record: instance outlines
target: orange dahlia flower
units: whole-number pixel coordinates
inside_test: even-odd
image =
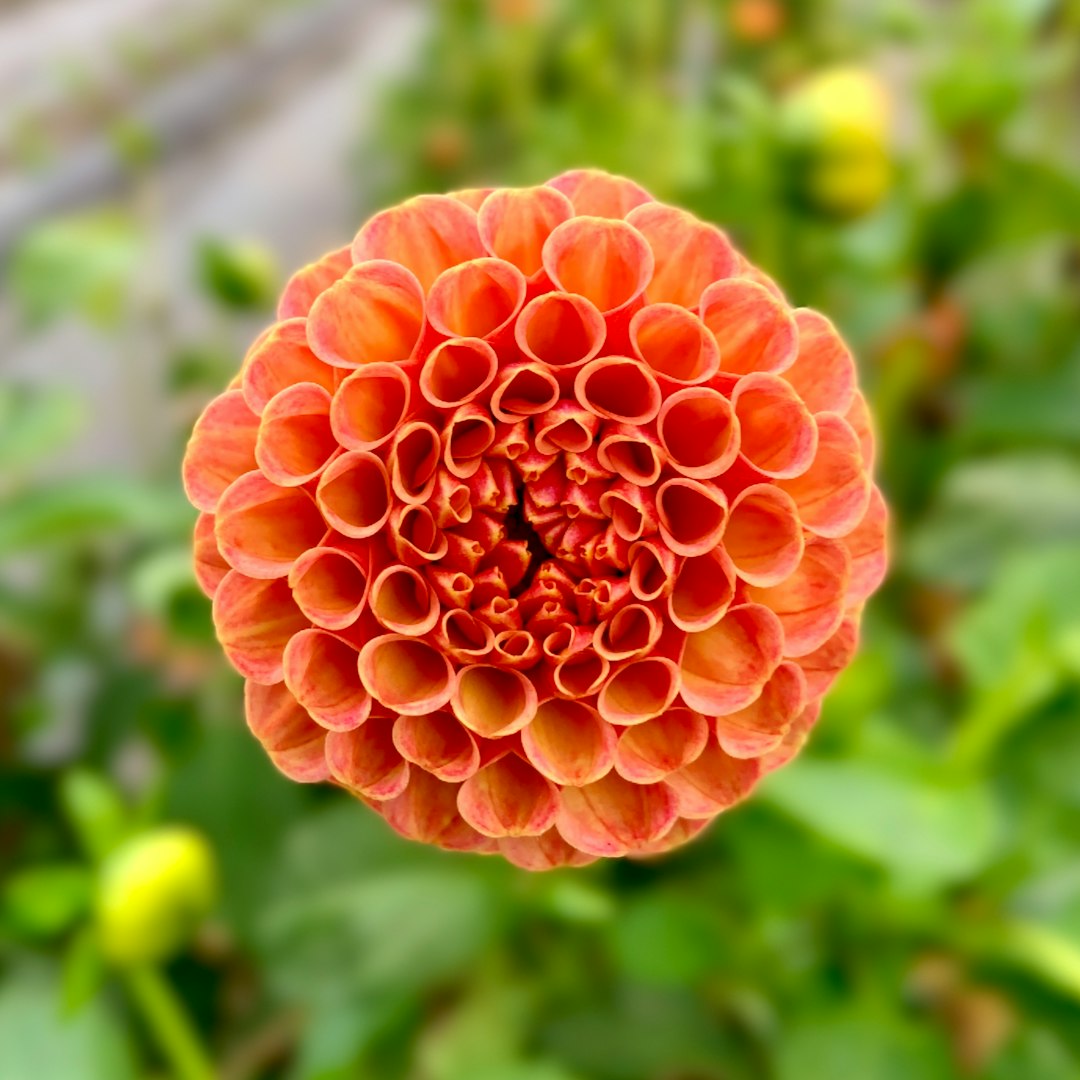
[[[209,404],[195,426],[182,469],[187,493],[199,511],[194,559],[225,654],[246,681],[247,723],[279,769],[294,780],[342,785],[407,837],[456,850],[495,853],[531,870],[680,846],[801,748],[828,687],[854,654],[862,605],[884,576],[886,507],[870,476],[874,446],[852,356],[827,318],[787,304],[778,287],[734,250],[724,233],[618,177],[582,169],[535,187],[419,196],[369,219],[351,244],[300,270],[285,287],[276,322],[255,341],[229,389]]]

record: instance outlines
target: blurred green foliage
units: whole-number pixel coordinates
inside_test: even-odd
[[[7,1080],[112,1080],[169,1073],[147,996],[103,960],[90,918],[100,862],[121,840],[163,821],[187,822],[211,840],[220,864],[222,900],[214,917],[163,973],[224,1077],[293,1080],[937,1080],[1073,1080],[1080,1075],[1080,650],[1080,173],[1075,102],[1080,83],[1080,6],[1073,0],[964,0],[950,5],[752,0],[625,3],[620,0],[448,0],[430,7],[431,35],[413,75],[392,89],[357,160],[366,210],[416,191],[537,180],[586,162],[630,174],[656,193],[722,224],[791,297],[830,312],[855,346],[880,431],[880,475],[894,513],[895,552],[892,576],[867,613],[864,649],[832,694],[808,752],[693,844],[667,859],[531,877],[498,862],[412,847],[344,795],[292,785],[275,773],[243,726],[237,679],[225,670],[187,560],[190,519],[175,478],[185,427],[235,363],[213,340],[179,342],[165,380],[178,405],[170,460],[123,475],[56,475],[48,461],[90,418],[63,388],[0,386],[0,1075]],[[126,214],[93,212],[29,231],[9,262],[8,284],[31,326],[76,314],[123,341],[137,333],[140,229]],[[808,78],[840,62],[882,82],[893,116],[880,134],[890,177],[881,197],[839,214],[806,186],[804,146],[790,144],[791,104]],[[267,303],[276,272],[262,254],[216,239],[200,246],[198,270],[223,319]]]

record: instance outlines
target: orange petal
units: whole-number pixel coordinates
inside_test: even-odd
[[[794,663],[784,662],[777,667],[758,698],[744,709],[715,719],[714,724],[719,745],[728,755],[738,758],[756,758],[778,748],[792,722],[804,707],[806,698],[806,682],[801,669]]]
[[[374,453],[362,451],[348,451],[333,460],[320,477],[316,493],[316,502],[325,519],[334,529],[348,537],[361,538],[373,535],[381,530],[389,519],[391,507],[390,483],[383,463]]]
[[[212,599],[221,581],[231,568],[219,551],[215,534],[215,515],[200,512],[195,524],[193,542],[193,565],[195,578],[200,588],[208,598]]]
[[[442,435],[443,461],[447,469],[453,476],[466,479],[476,474],[483,463],[484,457],[496,439],[496,428],[489,411],[474,403],[469,403],[457,407],[450,415],[444,418]]]
[[[723,618],[732,603],[735,593],[735,575],[733,567],[723,548],[715,548],[700,555],[686,558],[678,569],[671,592],[667,599],[668,615],[673,625],[684,632],[698,632],[713,626]]]
[[[582,366],[575,379],[574,391],[578,401],[583,407],[598,416],[628,424],[643,425],[656,417],[660,409],[662,398],[660,388],[651,373],[636,359],[621,357],[600,357]]]
[[[697,836],[709,823],[709,819],[693,820],[677,817],[673,826],[662,838],[650,844],[643,845],[632,853],[632,857],[637,858],[651,857],[664,854],[684,845]]]
[[[731,504],[724,534],[724,547],[738,576],[751,585],[768,586],[778,584],[793,572],[802,558],[804,542],[803,532],[794,500],[783,490],[771,484],[757,484],[744,488]]]
[[[606,681],[610,670],[610,662],[597,654],[593,648],[589,647],[567,654],[557,661],[553,671],[554,686],[559,694],[570,699],[586,698],[597,692]]]
[[[687,308],[696,308],[705,288],[717,279],[730,277],[738,271],[737,255],[726,235],[715,226],[701,221],[687,211],[658,203],[651,203],[637,208],[627,215],[627,221],[643,234],[655,257],[655,271],[647,292],[649,303],[675,303]]]
[[[408,358],[420,339],[424,323],[424,297],[419,283],[407,269],[393,262],[376,260],[358,263],[316,300],[308,317],[307,330],[310,348],[320,359],[334,367],[353,368],[376,362],[399,362]]]
[[[431,424],[421,421],[411,421],[399,429],[394,438],[388,462],[391,486],[395,495],[404,502],[420,504],[427,501],[435,487],[437,467],[441,456],[441,444],[439,434]]]
[[[570,866],[581,867],[594,862],[595,858],[577,850],[569,844],[553,828],[538,837],[504,837],[499,842],[499,852],[512,864],[522,869],[535,872]]]
[[[307,629],[294,635],[284,650],[284,676],[286,684],[297,700],[320,725],[332,731],[349,731],[365,722],[371,713],[372,700],[359,679],[357,668],[358,654],[355,647],[332,633],[319,629]]]
[[[275,394],[296,383],[313,383],[330,392],[334,390],[336,374],[334,369],[319,359],[308,347],[305,318],[293,318],[275,325],[253,345],[244,362],[241,387],[246,401],[253,411],[260,413]]]
[[[798,476],[810,468],[818,444],[818,429],[813,417],[803,402],[783,378],[767,373],[754,373],[741,377],[735,385],[731,399],[738,422],[740,434],[739,450],[742,458],[761,474],[774,478],[786,478]]]
[[[534,362],[505,367],[500,374],[499,381],[491,397],[490,408],[493,415],[499,420],[512,424],[521,418],[546,412],[558,402],[560,390],[557,380],[545,366]]]
[[[655,435],[637,425],[607,421],[603,426],[597,448],[597,460],[601,466],[637,486],[650,487],[659,479],[665,459],[665,454]]]
[[[440,409],[452,408],[479,398],[495,380],[500,360],[491,345],[478,338],[453,338],[437,345],[426,358],[420,375],[419,388],[426,401]]]
[[[661,445],[672,467],[684,476],[700,479],[717,477],[731,467],[739,451],[740,437],[739,422],[729,400],[715,390],[704,387],[695,387],[678,391],[667,398],[659,413],[657,431]]]
[[[608,723],[620,726],[639,724],[658,716],[669,708],[679,692],[679,669],[673,661],[665,657],[652,656],[630,661],[613,672],[599,691],[597,706],[599,713]]]
[[[452,708],[459,721],[476,734],[488,738],[502,737],[520,730],[528,724],[535,715],[538,703],[536,690],[531,681],[521,672],[485,664],[475,664],[463,668],[458,674],[451,701]]]
[[[535,297],[522,309],[515,326],[515,342],[525,359],[565,371],[574,371],[593,359],[604,345],[607,331],[603,316],[596,305],[582,296],[564,292],[548,292]]]
[[[183,485],[188,499],[199,510],[211,513],[215,511],[220,496],[237,477],[256,468],[255,448],[260,418],[248,407],[241,390],[231,390],[220,395],[208,404],[196,422],[185,452],[182,468]]]
[[[674,794],[664,783],[648,784],[631,783],[613,772],[592,784],[580,788],[568,787],[562,790],[556,827],[565,840],[574,847],[589,854],[604,857],[618,857],[657,841],[673,826],[677,814]]]
[[[865,467],[870,472],[873,468],[875,457],[875,435],[870,411],[865,397],[860,391],[856,390],[853,395],[851,406],[843,415],[857,435]]]
[[[783,374],[813,413],[828,411],[842,414],[851,406],[856,384],[856,371],[854,359],[833,325],[824,315],[810,309],[800,308],[793,313],[799,332],[798,354],[794,364]]]
[[[393,730],[393,740],[400,754],[409,762],[445,781],[458,782],[466,780],[476,772],[480,763],[480,755],[472,735],[449,712],[439,711],[430,714],[398,717]]]
[[[522,750],[539,773],[560,785],[581,786],[598,780],[610,770],[614,761],[617,738],[614,729],[601,718],[594,708],[579,701],[554,698],[541,704],[533,720],[521,733]]]
[[[371,799],[386,800],[396,798],[404,791],[409,781],[410,767],[395,747],[392,736],[394,725],[393,717],[372,717],[354,730],[329,732],[326,742],[326,757],[331,774],[342,785]]]
[[[631,548],[629,554],[630,564],[629,583],[631,591],[636,598],[646,602],[658,599],[669,594],[673,587],[676,562],[676,557],[670,550],[651,541],[637,541]]]
[[[535,279],[542,270],[542,251],[544,243],[554,228],[574,215],[574,207],[566,196],[549,186],[502,188],[491,193],[477,212],[480,238],[489,253],[512,264],[528,278]]]
[[[448,547],[447,539],[437,525],[430,509],[424,505],[409,504],[395,507],[390,516],[390,538],[394,552],[400,561],[407,565],[418,566],[438,561],[446,554]]]
[[[354,624],[366,606],[368,589],[367,557],[344,546],[338,546],[331,542],[308,550],[297,559],[290,571],[288,580],[296,603],[305,616],[318,627],[330,630],[342,630]]]
[[[711,332],[719,348],[721,373],[734,376],[757,372],[779,373],[789,368],[795,361],[798,349],[798,332],[794,317],[786,304],[761,285],[741,277],[734,277],[712,283],[701,296],[700,309],[701,319]]]
[[[654,611],[644,604],[632,603],[619,608],[612,616],[601,621],[595,630],[594,645],[598,654],[611,661],[626,660],[650,651],[659,639],[663,626]]]
[[[652,201],[652,196],[643,188],[629,179],[594,168],[568,170],[548,181],[547,185],[564,194],[571,201],[575,214],[621,219],[636,206]]]
[[[494,631],[469,611],[454,609],[444,613],[440,622],[438,638],[443,647],[461,663],[471,663],[484,658],[492,651],[494,644]]]
[[[380,572],[373,581],[369,600],[371,611],[389,632],[416,637],[426,634],[434,628],[440,616],[439,602],[423,575],[411,567],[391,565]]]
[[[251,578],[233,570],[224,577],[215,595],[213,603],[213,618],[218,638],[228,659],[240,674],[258,683],[269,685],[282,681],[284,677],[282,658],[286,644],[295,633],[306,628],[308,623],[294,602],[287,584],[283,579],[265,580]]]
[[[877,590],[885,576],[888,559],[888,510],[880,490],[873,485],[865,515],[857,527],[842,540],[851,557],[851,576],[845,603],[849,607],[864,601]]]
[[[459,200],[445,195],[420,195],[374,216],[360,229],[352,245],[352,256],[355,263],[371,259],[385,259],[399,263],[414,274],[424,292],[428,291],[439,274],[451,267],[485,254],[478,232],[476,212]]]
[[[524,276],[513,264],[497,258],[479,258],[445,270],[432,285],[427,302],[427,318],[433,328],[448,337],[462,337],[489,340],[496,338],[507,329],[525,302],[527,284]]]
[[[656,504],[661,537],[672,551],[681,555],[696,555],[705,553],[718,545],[724,530],[727,513],[727,500],[721,490],[701,481],[681,477],[665,481],[657,491]]]
[[[711,716],[724,715],[745,707],[755,700],[781,660],[783,644],[783,630],[777,615],[762,605],[749,604],[730,608],[721,621],[707,630],[687,635],[680,662],[682,700],[691,708]]]
[[[509,754],[485,766],[463,783],[458,793],[458,809],[465,821],[482,834],[497,838],[508,836],[539,836],[553,826],[558,808],[559,798],[558,788],[515,754]]]
[[[651,303],[637,312],[631,320],[629,330],[631,347],[635,355],[652,369],[662,380],[675,385],[689,385],[702,383],[713,377],[720,369],[721,353],[708,327],[695,315],[677,304]]]
[[[407,788],[397,798],[377,804],[377,809],[393,829],[407,838],[453,850],[482,852],[497,850],[494,841],[480,834],[464,821],[457,809],[457,796],[460,785],[447,783],[422,770],[411,769]]]
[[[533,423],[533,427],[537,450],[544,454],[555,454],[563,450],[580,454],[589,450],[600,425],[599,418],[576,403],[564,400],[546,412],[537,416]]]
[[[770,772],[786,764],[796,756],[801,750],[820,715],[821,709],[821,701],[811,701],[792,722],[779,746],[765,755],[760,760],[763,773]]]
[[[691,763],[668,775],[664,781],[675,794],[678,816],[690,819],[711,818],[735,804],[747,796],[761,775],[761,765],[757,759],[739,759],[728,755],[714,740],[709,740],[701,754]]]
[[[263,411],[255,453],[257,463],[268,480],[283,486],[299,486],[317,477],[339,447],[330,425],[331,395],[315,383],[301,382],[283,389],[270,400]]]
[[[334,436],[346,449],[371,451],[383,445],[403,424],[408,414],[411,396],[411,382],[400,364],[374,363],[358,369],[342,381],[335,394],[330,409],[330,422]]]
[[[268,687],[249,680],[245,684],[245,714],[248,727],[265,749],[272,762],[284,775],[297,782],[314,783],[327,780],[330,775],[325,753],[326,731],[315,723],[282,682]]]
[[[524,671],[534,667],[539,661],[542,655],[540,645],[531,632],[521,629],[506,629],[496,634],[493,645],[494,661],[506,667]]]
[[[451,664],[440,651],[427,642],[398,634],[387,634],[369,640],[359,652],[359,675],[368,692],[387,708],[406,715],[418,715],[433,712],[445,706],[456,688]]]
[[[811,653],[796,659],[796,663],[802,668],[807,684],[807,695],[810,700],[818,699],[829,689],[840,673],[846,668],[853,658],[857,649],[859,636],[858,619],[850,615],[845,617],[838,628],[826,642]]]
[[[347,246],[330,252],[296,272],[286,284],[278,305],[277,316],[281,320],[307,316],[316,298],[343,276],[352,266],[351,248]]]
[[[642,724],[625,728],[619,738],[614,764],[615,771],[625,779],[636,784],[654,783],[695,760],[704,750],[709,734],[708,722],[702,714],[677,706]]]
[[[476,187],[456,190],[446,193],[447,197],[460,202],[478,212],[484,201],[497,189],[486,187]]]

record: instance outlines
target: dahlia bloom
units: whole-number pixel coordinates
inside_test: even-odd
[[[664,851],[682,844],[798,751],[818,716],[822,696],[855,652],[861,608],[885,572],[885,504],[870,478],[874,444],[852,357],[826,317],[789,306],[773,281],[746,262],[719,229],[652,198],[631,180],[582,169],[535,187],[422,195],[370,218],[350,245],[300,270],[285,287],[276,322],[254,342],[232,384],[197,421],[182,468],[187,493],[198,510],[194,558],[224,652],[246,682],[247,723],[280,771],[300,782],[330,781],[347,789],[407,837],[456,850],[500,854],[528,870]]]

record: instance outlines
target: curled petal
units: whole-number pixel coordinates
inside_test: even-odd
[[[648,534],[654,533],[657,527],[657,512],[653,500],[654,496],[652,490],[638,486],[628,481],[618,481],[600,497],[600,507],[608,516],[617,535],[626,541],[631,543]]]
[[[349,731],[365,722],[371,713],[372,699],[360,681],[357,670],[357,649],[345,640],[321,629],[307,629],[294,635],[284,650],[284,676],[286,684],[297,700],[320,725],[332,731]]]
[[[302,554],[293,565],[288,578],[294,599],[302,612],[313,624],[324,629],[340,631],[356,622],[366,606],[369,582],[366,555],[343,546],[327,544],[311,548]]]
[[[491,345],[479,338],[450,338],[439,344],[428,354],[420,374],[419,390],[427,402],[440,409],[450,409],[481,397],[496,379],[499,363],[498,357]]]
[[[590,448],[600,425],[599,417],[573,402],[564,400],[548,411],[536,417],[533,423],[537,449],[543,454],[553,454],[563,451],[583,453]]]
[[[604,423],[597,449],[598,463],[604,468],[635,485],[646,487],[652,486],[659,479],[666,456],[657,438],[648,430],[632,424],[609,422]]]
[[[579,701],[554,698],[541,704],[532,722],[521,732],[522,751],[539,773],[560,785],[581,786],[598,780],[610,770],[614,761],[617,738],[614,729],[599,716],[595,709]]]
[[[662,855],[684,845],[694,838],[710,823],[709,819],[692,820],[687,818],[677,817],[675,822],[669,831],[658,840],[652,843],[643,845],[633,852],[631,857],[641,859]]]
[[[584,408],[598,416],[627,424],[643,425],[655,418],[659,412],[662,399],[660,389],[654,377],[635,359],[609,356],[596,359],[583,366],[575,377],[574,390],[576,398]]]
[[[540,644],[530,631],[519,629],[507,629],[496,634],[493,647],[495,661],[506,667],[521,670],[527,670],[533,667],[540,661],[542,654]]]
[[[821,710],[821,701],[811,701],[792,722],[778,747],[764,755],[760,760],[763,773],[770,772],[786,764],[796,756],[804,745],[809,734],[819,718]]]
[[[335,370],[314,355],[307,343],[306,318],[293,318],[272,327],[249,351],[243,366],[241,388],[247,403],[254,412],[261,413],[270,399],[286,388],[296,383],[312,383],[329,392],[333,391],[336,379]]]
[[[420,504],[426,502],[434,488],[436,480],[436,471],[441,455],[441,443],[439,434],[432,425],[422,421],[411,421],[399,429],[394,439],[388,461],[391,486],[395,495],[404,502]]]
[[[725,753],[736,758],[757,758],[776,749],[782,742],[792,722],[804,707],[806,699],[806,681],[801,669],[794,662],[784,662],[776,668],[759,697],[747,707],[714,720],[717,741]]]
[[[504,837],[499,842],[499,851],[509,862],[521,869],[537,872],[563,867],[582,867],[595,861],[595,857],[580,851],[567,843],[553,827],[542,835],[534,837]]]
[[[325,781],[330,775],[325,753],[326,730],[315,723],[282,682],[268,687],[249,680],[245,684],[245,714],[248,727],[267,752],[272,762],[284,775],[297,782],[314,783]]]
[[[808,409],[789,384],[780,377],[765,373],[753,373],[743,377],[736,383],[731,400],[739,424],[740,438],[739,450],[742,458],[761,474],[773,478],[789,478],[805,473],[812,463],[818,442],[818,428]]]
[[[211,513],[215,511],[219,499],[227,487],[240,476],[256,468],[255,448],[260,418],[248,406],[241,390],[230,390],[211,401],[196,422],[185,452],[182,468],[182,478],[187,499],[199,510]]]
[[[427,317],[434,330],[449,337],[492,339],[507,329],[525,302],[527,285],[524,275],[513,264],[497,258],[478,258],[445,270],[432,285],[427,302]]]
[[[408,504],[395,507],[390,516],[390,539],[395,554],[403,564],[417,566],[439,561],[448,551],[448,541],[437,525],[431,510],[425,505]]]
[[[398,716],[393,729],[393,743],[404,759],[444,781],[461,782],[475,774],[480,764],[480,755],[476,742],[470,733],[448,712],[440,711],[424,715]]]
[[[391,565],[380,572],[371,584],[370,605],[372,613],[386,629],[393,633],[417,637],[426,634],[435,627],[440,615],[439,601],[422,574],[412,567]]]
[[[852,402],[848,409],[843,415],[856,434],[859,442],[865,467],[869,471],[873,469],[875,458],[875,435],[869,408],[865,397],[860,391],[856,390],[853,395]]]
[[[632,783],[612,772],[599,780],[583,787],[566,787],[562,792],[556,827],[566,841],[581,851],[601,857],[618,857],[658,841],[673,825],[677,815],[676,796],[665,783],[643,784]]]
[[[569,170],[548,181],[547,185],[561,192],[571,201],[575,214],[614,218],[623,218],[636,206],[652,201],[652,196],[641,186],[626,178],[593,168]]]
[[[515,325],[515,341],[525,360],[548,365],[560,372],[573,372],[594,358],[604,345],[607,331],[603,315],[592,301],[573,293],[547,292],[535,297],[524,307]]]
[[[625,728],[619,738],[614,761],[614,768],[619,775],[636,784],[654,783],[695,760],[704,750],[709,734],[709,726],[704,716],[690,709],[675,707],[644,723]]]
[[[214,514],[200,513],[195,525],[193,540],[193,568],[197,583],[206,596],[212,599],[221,581],[231,568],[222,556],[216,542]]]
[[[664,781],[675,795],[678,816],[690,819],[711,818],[734,805],[748,795],[760,777],[762,771],[760,762],[755,759],[741,759],[730,756],[714,741],[710,740],[700,755],[692,762],[667,776]]]
[[[493,629],[470,612],[462,609],[453,609],[444,613],[440,621],[439,638],[441,644],[457,661],[464,663],[472,663],[487,656],[493,650],[495,635]]]
[[[443,449],[443,461],[450,473],[456,477],[467,478],[475,474],[483,463],[483,458],[495,440],[496,434],[495,424],[488,412],[475,404],[471,403],[459,407],[446,419],[441,438]]]
[[[591,647],[586,647],[562,656],[556,663],[552,674],[555,689],[561,696],[572,699],[586,698],[597,692],[606,682],[611,664]]]
[[[798,330],[793,316],[787,305],[763,286],[742,277],[734,277],[712,283],[701,296],[700,307],[701,319],[712,334],[719,348],[721,372],[725,375],[738,376],[754,372],[781,373],[792,366],[798,351]]]
[[[463,783],[458,793],[458,808],[463,818],[481,834],[497,838],[541,835],[554,825],[559,803],[559,790],[529,764],[512,753],[485,766]]]
[[[644,604],[632,603],[620,608],[610,617],[602,621],[596,628],[594,642],[598,654],[611,661],[625,660],[648,652],[658,642],[663,627],[653,610]]]
[[[703,321],[685,308],[672,303],[651,303],[637,312],[631,320],[629,329],[630,341],[634,354],[654,371],[661,380],[674,385],[692,385],[706,382],[720,370],[721,354],[713,335]]]
[[[512,424],[522,418],[544,413],[553,408],[558,401],[560,392],[558,382],[546,366],[533,362],[504,367],[491,398],[490,409],[496,419]]]
[[[255,451],[256,460],[266,479],[283,486],[299,486],[317,477],[339,447],[330,424],[331,395],[322,387],[312,382],[300,382],[279,391],[266,405],[263,411]]]
[[[807,695],[810,700],[818,699],[827,692],[840,673],[852,660],[857,649],[859,636],[858,619],[850,615],[845,617],[838,628],[826,642],[811,653],[796,659],[796,663],[802,668],[807,684]]]
[[[694,387],[678,391],[667,398],[658,415],[657,432],[661,445],[671,466],[684,476],[700,479],[717,477],[729,469],[739,452],[740,426],[730,401],[717,391],[706,387]]]
[[[629,582],[630,590],[637,599],[646,602],[662,598],[671,592],[674,582],[676,563],[676,556],[668,548],[649,541],[638,541],[629,549]]]
[[[294,601],[287,584],[283,579],[253,579],[233,570],[224,577],[213,599],[213,619],[219,642],[233,667],[246,678],[265,685],[281,682],[284,677],[282,658],[286,644],[294,634],[306,628],[308,623]]]
[[[389,519],[391,508],[390,482],[384,464],[374,453],[362,451],[347,451],[333,460],[320,477],[315,497],[318,507],[326,521],[339,532],[348,537],[361,538],[373,535],[381,530]]]
[[[469,488],[463,479],[453,476],[447,469],[441,469],[437,474],[429,502],[429,507],[416,504],[407,504],[419,510],[426,510],[438,528],[443,529],[462,525],[467,523],[472,519],[473,509]],[[444,536],[443,544],[448,546],[449,540]]]
[[[671,591],[667,598],[668,616],[675,627],[686,632],[698,632],[713,626],[723,618],[734,599],[736,583],[734,569],[723,547],[717,547],[701,555],[687,557],[677,571]]]
[[[419,639],[396,634],[388,634],[373,638],[364,645],[359,654],[359,674],[364,686],[374,698],[387,708],[406,715],[417,715],[435,711],[446,705],[454,691],[453,671],[447,658],[432,645]]]
[[[439,846],[450,850],[482,852],[496,850],[495,842],[479,833],[464,821],[457,809],[457,797],[460,785],[447,783],[420,769],[411,769],[406,789],[397,798],[376,804],[376,808],[395,831],[410,839]]]
[[[374,260],[359,263],[315,300],[307,321],[307,333],[310,349],[322,360],[333,367],[352,368],[375,362],[392,363],[408,359],[419,341],[424,323],[424,296],[419,282],[406,268],[394,262]]]
[[[353,266],[350,247],[346,246],[330,252],[296,272],[287,282],[278,305],[277,318],[283,320],[307,316],[316,298],[342,277]]]
[[[680,688],[680,675],[678,666],[669,658],[660,656],[648,656],[627,662],[613,672],[600,689],[597,701],[598,712],[607,722],[619,726],[641,724],[665,712],[675,700]]]
[[[718,544],[723,533],[727,514],[727,499],[722,491],[704,482],[686,478],[675,478],[664,482],[657,492],[656,504],[660,535],[671,550],[680,555],[698,555],[710,550]]]
[[[354,730],[329,732],[326,742],[326,757],[332,777],[348,789],[373,800],[387,800],[395,798],[404,791],[409,781],[410,769],[393,742],[394,719],[389,717],[371,717],[367,722]]]
[[[392,363],[372,363],[356,370],[343,380],[334,395],[330,410],[330,422],[334,436],[346,449],[372,451],[385,444],[401,426],[409,414],[411,395],[411,384],[403,365]]]
[[[789,381],[812,412],[834,412],[842,414],[850,407],[855,390],[856,374],[854,359],[831,322],[818,312],[801,307],[793,313],[798,329],[798,352],[796,360],[783,377]]]
[[[857,527],[842,539],[851,557],[851,576],[845,601],[847,607],[863,602],[877,590],[884,578],[887,566],[888,528],[888,511],[882,494],[876,486],[872,486],[866,513]]]
[[[512,264],[531,281],[541,275],[543,245],[554,228],[575,215],[574,206],[564,194],[550,186],[499,189],[488,196],[478,210],[478,227],[481,240],[489,253]]]
[[[463,668],[458,675],[451,702],[454,713],[462,724],[478,735],[487,738],[496,738],[511,734],[524,728],[535,715],[538,702],[536,690],[531,681],[519,671],[482,663]]]
[[[786,492],[772,484],[758,484],[744,488],[731,504],[724,536],[724,547],[738,576],[748,584],[765,587],[778,584],[793,572],[802,558],[804,537],[795,502]]]

